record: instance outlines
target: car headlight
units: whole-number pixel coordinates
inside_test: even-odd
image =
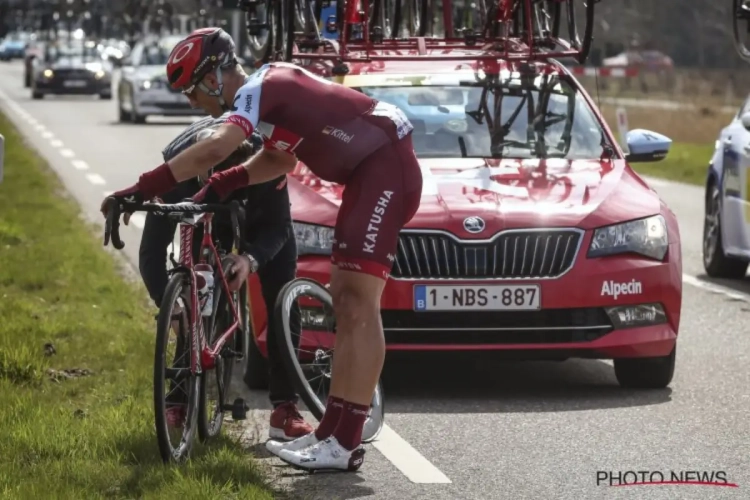
[[[105,77],[106,73],[102,70],[97,70],[96,72],[95,70],[94,77],[97,79],[101,79]]]
[[[293,222],[294,234],[298,249],[298,255],[331,255],[332,251],[333,241],[334,229],[330,227],[297,222]]]
[[[464,133],[468,128],[468,124],[466,120],[460,119],[454,119],[448,121],[444,124],[444,128],[454,133]]]
[[[52,78],[54,74],[52,70],[50,69],[45,69],[43,72],[43,76],[46,78]]]
[[[588,257],[592,258],[627,253],[634,253],[658,260],[663,260],[668,250],[668,238],[666,222],[660,214],[650,217],[626,222],[596,229],[588,251]]]
[[[141,90],[148,90],[152,88],[153,84],[151,80],[142,80],[138,82],[138,85]]]

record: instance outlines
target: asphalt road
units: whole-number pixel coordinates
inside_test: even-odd
[[[750,480],[750,337],[745,322],[750,310],[750,282],[715,284],[705,280],[700,259],[703,190],[659,181],[653,185],[678,216],[683,239],[685,283],[683,313],[675,378],[670,389],[658,391],[631,391],[618,388],[610,362],[572,361],[561,363],[500,363],[481,356],[412,356],[407,360],[390,357],[385,379],[388,428],[377,445],[371,446],[360,474],[319,474],[311,476],[288,469],[266,454],[258,439],[264,440],[268,406],[263,393],[252,394],[253,417],[244,424],[246,443],[287,485],[295,498],[461,499],[708,498],[749,498]],[[161,149],[190,121],[169,122],[162,120],[144,125],[117,124],[115,101],[66,97],[32,101],[22,82],[20,64],[0,64],[0,105],[61,177],[91,220],[100,221],[98,206],[105,193],[131,184],[141,172],[159,165]],[[709,486],[651,486],[614,487],[596,484],[599,471],[705,471],[726,471],[727,480],[740,488]],[[140,232],[137,224],[123,231],[128,259],[135,263]]]

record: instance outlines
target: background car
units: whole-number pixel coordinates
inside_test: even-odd
[[[94,42],[73,42],[68,44],[64,43],[47,44],[44,53],[43,59],[33,64],[34,70],[32,85],[32,99],[41,99],[47,94],[88,95],[98,95],[102,99],[112,99],[112,66],[104,60],[101,53]]]
[[[498,60],[496,71],[503,74],[500,83],[485,85],[477,75],[477,63],[470,61],[457,70],[455,61],[421,61],[377,61],[377,72],[368,64],[351,64],[347,75],[334,80],[400,107],[414,125],[413,143],[423,171],[423,191],[419,211],[401,232],[391,277],[386,284],[381,305],[386,346],[389,351],[495,351],[499,355],[528,359],[566,359],[572,357],[614,359],[616,379],[625,387],[664,387],[670,383],[674,372],[682,295],[681,250],[677,218],[627,163],[664,159],[672,141],[651,131],[630,131],[627,160],[588,95],[574,77],[558,62],[532,64],[537,73],[520,78],[519,67]],[[299,254],[297,275],[329,283],[333,232],[343,187],[319,179],[300,163],[288,181]],[[332,336],[322,333],[327,322],[321,306],[302,305],[303,351],[319,353],[331,347]],[[256,366],[265,350],[265,310],[257,281],[251,280],[250,300],[257,339]],[[318,65],[308,67],[331,79],[329,67]],[[545,85],[542,74],[557,75]],[[255,380],[260,384],[264,372],[260,367]],[[488,123],[503,124],[490,130]]]
[[[184,37],[180,35],[172,35],[161,38],[148,38],[137,43],[133,48],[129,57],[124,58],[121,76],[117,91],[118,101],[118,117],[120,122],[145,123],[148,116],[152,115],[171,116],[195,116],[204,114],[200,109],[192,109],[187,98],[181,92],[172,90],[168,83],[165,68],[171,49]]]
[[[706,181],[704,230],[703,235],[703,261],[705,270],[709,276],[717,278],[740,279],[745,277],[750,259],[750,178],[747,173],[750,166],[750,95],[728,125],[720,133],[715,143],[715,150],[709,164]]]
[[[5,61],[9,61],[13,59],[23,59],[26,46],[29,40],[29,33],[9,33],[0,43],[0,60]]]

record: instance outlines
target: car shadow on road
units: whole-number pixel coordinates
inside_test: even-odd
[[[511,361],[499,360],[490,353],[477,353],[469,355],[421,353],[417,354],[389,353],[389,359],[382,379],[387,413],[496,413],[556,412],[643,406],[665,403],[671,400],[672,389],[650,390],[621,389],[615,377],[613,365],[599,360],[535,361]]]
[[[694,277],[697,279],[710,285],[716,285],[736,291],[740,293],[748,295],[747,300],[750,300],[750,276],[746,276],[741,279],[730,279],[712,278],[705,274],[701,274]],[[739,301],[739,299],[730,299],[731,300]]]

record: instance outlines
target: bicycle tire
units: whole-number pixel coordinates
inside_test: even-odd
[[[207,406],[208,400],[209,380],[213,377],[209,377],[209,371],[205,369],[202,375],[203,379],[199,395],[198,435],[202,442],[215,437],[220,433],[223,423],[225,412],[223,408],[226,401],[228,392],[231,386],[234,363],[230,360],[219,357],[216,363],[213,380],[218,387],[219,373],[222,372],[221,391],[217,386],[217,399],[212,417],[209,419]],[[211,332],[207,342],[211,346],[227,326],[227,314],[228,304],[221,286],[216,286],[214,292],[214,302],[212,314],[209,320],[204,320],[204,332]],[[215,279],[214,283],[221,283]]]
[[[166,417],[167,403],[165,397],[167,360],[166,358],[174,306],[185,288],[190,289],[189,281],[186,273],[181,272],[173,275],[167,285],[157,319],[157,331],[155,347],[154,372],[154,410],[157,439],[161,456],[164,462],[181,462],[189,458],[197,428],[197,423],[201,377],[190,374],[185,378],[188,387],[187,396],[187,407],[181,440],[178,447],[174,448],[169,437],[169,428]],[[188,328],[186,341],[187,347],[193,344],[192,334]],[[189,319],[191,306],[183,301],[183,305]]]
[[[265,0],[264,4],[265,10],[265,23],[268,24],[266,38],[264,42],[258,41],[259,37],[251,33],[251,23],[258,22],[257,17],[254,19],[255,9],[251,9],[246,12],[246,29],[248,33],[248,48],[254,59],[266,63],[270,61],[271,56],[274,46],[275,18],[273,4],[275,4],[275,0]]]
[[[740,18],[740,12],[743,0],[733,0],[733,8],[732,12],[733,24],[733,35],[735,48],[740,57],[745,61],[750,62],[750,50],[745,45],[741,38],[740,34],[742,30],[741,23],[746,23],[745,30],[747,32],[749,31],[748,20],[744,20]]]
[[[286,371],[290,374],[298,394],[316,419],[320,420],[325,410],[325,404],[312,389],[305,376],[296,353],[296,349],[293,341],[290,320],[293,304],[298,297],[305,296],[313,298],[321,302],[327,309],[332,310],[332,297],[329,291],[321,284],[313,280],[305,278],[298,278],[286,284],[279,293],[274,308],[274,316],[273,320],[279,322],[278,326],[283,334],[276,339],[279,343],[279,349]],[[377,438],[383,428],[385,416],[385,408],[382,384],[378,381],[371,406],[371,410],[363,430],[362,440],[366,443],[371,442]]]

